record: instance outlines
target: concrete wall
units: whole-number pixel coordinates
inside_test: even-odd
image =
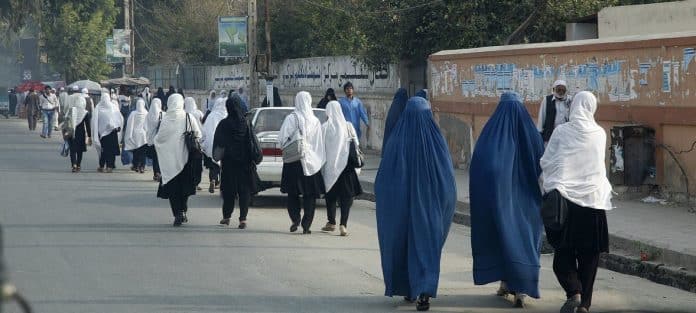
[[[640,5],[636,5],[613,7],[605,8],[598,13],[598,28],[599,38],[630,36],[635,35],[642,35],[689,31],[696,29],[696,0],[688,0],[686,1],[681,1]]]
[[[551,84],[557,79],[566,79],[570,93],[586,90],[594,91],[601,103],[596,118],[608,132],[613,125],[634,123],[645,124],[655,129],[657,142],[673,147],[677,151],[688,150],[692,142],[696,141],[696,63],[695,59],[696,36],[696,32],[667,35],[646,36],[639,38],[618,38],[495,47],[440,52],[430,56],[430,85],[433,105],[440,113],[441,125],[446,133],[458,134],[448,140],[455,162],[466,164],[470,157],[473,143],[496,107],[500,93],[511,90],[523,95],[531,117],[536,118],[539,104],[543,97],[551,92]],[[662,149],[656,151],[657,181],[669,193],[685,192],[684,180],[674,161]],[[677,155],[678,159],[687,170],[691,190],[696,190],[696,151]],[[468,128],[474,140],[456,137]]]
[[[381,148],[384,121],[394,93],[401,83],[399,69],[396,65],[389,66],[386,70],[377,72],[371,71],[361,63],[350,57],[344,56],[337,57],[325,57],[287,60],[273,64],[274,72],[278,77],[273,83],[279,90],[284,106],[292,106],[294,102],[294,97],[298,91],[307,91],[312,94],[314,106],[318,103],[328,88],[335,88],[338,97],[343,96],[342,85],[349,81],[353,83],[357,95],[363,102],[370,117],[370,129],[363,129],[363,137],[360,144],[366,148],[380,150]],[[248,85],[248,65],[243,65],[211,67],[208,72],[212,88],[216,90],[235,88]],[[260,80],[261,92],[265,92],[265,81]],[[265,97],[261,96],[260,101]]]

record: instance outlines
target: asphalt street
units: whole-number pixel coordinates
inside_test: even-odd
[[[151,179],[153,173],[135,174],[122,165],[112,174],[96,173],[97,157],[92,149],[85,154],[82,173],[70,173],[70,160],[59,155],[60,138],[41,139],[38,132],[29,132],[25,121],[0,119],[0,220],[4,233],[4,252],[9,277],[28,298],[37,312],[65,313],[150,312],[388,312],[415,311],[415,305],[383,296],[384,290],[375,222],[375,203],[357,200],[351,214],[348,238],[319,231],[326,221],[324,206],[318,208],[311,235],[290,233],[284,197],[276,189],[262,193],[249,213],[248,230],[216,226],[221,216],[221,198],[204,190],[189,201],[190,224],[174,229],[168,201],[156,198],[156,184]],[[497,286],[474,286],[472,282],[472,263],[469,228],[454,224],[443,254],[439,297],[432,300],[432,312],[557,312],[565,297],[551,270],[552,255],[542,255],[541,289],[542,299],[530,301],[527,310],[512,309],[511,300],[494,296]],[[696,312],[696,295],[641,279],[604,270],[599,270],[592,312]]]

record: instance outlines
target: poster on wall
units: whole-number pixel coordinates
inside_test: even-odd
[[[106,41],[106,62],[112,64],[118,64],[122,63],[122,58],[115,57],[114,54],[114,42],[113,38],[107,38]]]
[[[114,29],[113,32],[113,49],[112,49],[114,57],[123,58],[131,58],[131,49],[130,44],[131,30],[127,29]]]
[[[233,17],[229,16],[227,17],[219,17],[218,24],[219,46],[219,57],[223,58],[244,57],[248,57],[247,40],[247,17]]]
[[[663,63],[662,90],[663,92],[667,93],[671,92],[671,61],[664,61]]]

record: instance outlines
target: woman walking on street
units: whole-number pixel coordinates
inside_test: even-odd
[[[561,230],[555,231],[547,228],[546,232],[549,241],[555,250],[553,265],[554,273],[566,293],[567,300],[561,309],[561,313],[582,312],[588,312],[591,305],[594,284],[600,253],[609,251],[606,211],[613,208],[611,201],[612,187],[607,178],[605,165],[606,135],[605,130],[595,122],[594,115],[597,109],[597,99],[591,92],[583,91],[575,96],[571,105],[569,121],[557,127],[550,139],[541,161],[543,189],[546,193],[557,192],[565,199],[568,207],[568,215]]]
[[[213,157],[213,146],[216,130],[220,122],[228,116],[225,99],[221,98],[215,99],[215,104],[211,111],[205,119],[202,129],[202,136],[201,143],[204,154],[204,165],[209,171],[209,193],[214,193],[215,187],[220,184],[220,173],[221,169],[219,163],[212,159]]]
[[[185,98],[184,107],[185,111],[195,117],[199,124],[202,123],[202,118],[203,120],[204,115],[202,111],[198,109],[197,103],[193,97],[187,97]]]
[[[227,117],[220,122],[215,131],[213,147],[215,156],[221,163],[221,192],[223,199],[223,218],[219,224],[229,226],[231,216],[234,210],[235,198],[239,200],[240,215],[238,228],[243,229],[247,228],[247,215],[251,196],[257,192],[256,165],[260,160],[261,156],[257,149],[258,145],[255,135],[251,131],[244,116],[241,98],[237,95],[233,95],[226,100]]]
[[[386,145],[375,183],[377,226],[386,296],[404,296],[407,301],[412,302],[418,297],[417,310],[422,311],[429,310],[431,297],[436,297],[439,279],[441,253],[451,225],[456,202],[456,187],[451,159],[447,144],[434,120],[430,105],[427,100],[419,97],[412,97],[408,102]]]
[[[188,221],[186,214],[188,208],[187,204],[188,198],[196,193],[194,181],[193,164],[197,159],[189,151],[185,142],[184,132],[193,132],[196,141],[200,139],[200,129],[194,121],[195,118],[183,110],[184,100],[180,94],[172,94],[168,100],[168,110],[164,115],[154,140],[160,164],[162,175],[157,195],[160,198],[169,200],[174,220],[173,226],[179,226]]]
[[[507,92],[502,95],[496,110],[483,129],[476,144],[471,163],[471,177],[478,183],[470,185],[471,209],[471,235],[474,284],[481,285],[501,281],[501,286],[498,292],[499,296],[515,294],[515,307],[524,307],[526,295],[536,298],[540,297],[538,286],[540,263],[540,250],[542,229],[543,225],[540,214],[541,196],[538,181],[540,174],[539,161],[543,152],[543,142],[531,118],[518,94],[513,92]]]
[[[81,165],[83,154],[87,149],[87,145],[91,145],[91,135],[92,131],[91,122],[91,115],[86,109],[86,99],[80,98],[76,105],[69,109],[65,118],[64,125],[71,125],[72,129],[68,130],[64,128],[64,135],[66,130],[73,135],[68,137],[70,148],[70,156],[72,168],[72,172],[77,172],[81,171]]]
[[[130,113],[126,126],[124,137],[124,150],[132,151],[133,155],[133,168],[140,173],[144,173],[146,157],[147,141],[147,130],[148,132],[147,118],[148,112],[145,108],[145,99],[139,98],[136,103],[136,110]]]
[[[108,92],[103,92],[100,101],[94,111],[92,118],[92,137],[94,141],[96,149],[99,155],[99,165],[98,172],[104,172],[111,173],[115,167],[115,159],[117,155],[120,155],[118,134],[121,130],[123,120],[119,110],[112,101]]]
[[[355,148],[359,147],[359,142],[351,123],[347,122],[342,112],[339,101],[329,101],[326,107],[326,112],[328,120],[323,126],[323,133],[325,145],[326,161],[321,171],[326,189],[326,199],[328,222],[322,231],[333,232],[336,228],[336,206],[340,203],[341,214],[339,230],[341,236],[348,236],[347,223],[350,210],[352,206],[354,197],[362,193],[362,189],[357,174],[356,164],[350,164],[349,157],[352,141]]]
[[[338,100],[335,94],[335,92],[333,88],[328,88],[326,91],[325,95],[320,101],[317,106],[317,108],[324,109],[326,109],[327,105],[330,101],[336,101]]]
[[[184,111],[194,117],[193,122],[197,123],[200,130],[202,121],[203,113],[198,109],[194,98],[190,97],[186,97],[184,101]],[[199,154],[200,162],[193,162],[194,179],[194,183],[196,186],[197,191],[203,190],[199,185],[202,179],[203,164],[203,160],[202,155]]]
[[[395,94],[391,105],[389,109],[385,123],[384,136],[383,135],[382,155],[384,152],[384,148],[386,145],[390,135],[399,120],[401,115],[404,110],[409,99],[407,90],[404,88],[399,88]]]
[[[325,191],[323,178],[320,171],[325,161],[325,148],[321,123],[315,116],[311,107],[311,96],[308,92],[302,91],[296,95],[294,111],[286,117],[281,127],[278,138],[279,146],[286,147],[298,140],[302,140],[303,152],[304,156],[298,160],[283,164],[281,183],[281,192],[288,194],[287,208],[292,223],[289,232],[295,232],[300,224],[303,228],[303,234],[311,234],[310,228],[314,217],[316,201]],[[300,196],[302,196],[302,205],[304,209],[304,217],[301,216],[301,205]]]
[[[161,109],[161,100],[158,98],[153,98],[147,116],[147,141],[149,156],[152,160],[153,172],[153,181],[159,181],[161,177],[161,173],[157,154],[156,150],[154,146],[154,139],[160,126],[161,121],[163,113]]]

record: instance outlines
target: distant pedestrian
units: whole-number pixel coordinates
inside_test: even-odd
[[[395,94],[391,105],[388,112],[385,122],[382,147],[382,155],[384,154],[384,150],[386,146],[391,133],[397,124],[404,110],[409,99],[407,90],[404,88],[399,88]]]
[[[593,290],[600,254],[609,252],[609,241],[606,211],[612,209],[612,187],[608,180],[605,162],[606,140],[605,130],[595,122],[594,115],[597,109],[597,99],[591,92],[583,91],[575,96],[571,105],[568,122],[556,128],[541,159],[541,165],[544,193],[557,192],[567,201],[568,215],[561,230],[557,231],[546,229],[548,240],[555,249],[553,265],[554,273],[566,293],[567,300],[561,309],[561,313],[584,312],[588,312],[591,305]]]
[[[112,173],[115,167],[115,160],[116,156],[120,155],[118,133],[122,130],[123,124],[123,119],[118,109],[118,105],[113,103],[109,94],[103,91],[100,101],[94,110],[92,116],[92,139],[99,155],[99,166],[97,171],[100,172]]]
[[[68,105],[68,98],[69,94],[68,93],[63,86],[59,88],[59,93],[58,97],[60,105],[60,109],[64,118],[68,114],[68,110],[70,109]]]
[[[183,88],[178,88],[177,93],[181,95],[182,95],[182,97],[186,98],[186,96],[185,96]]]
[[[543,143],[531,117],[524,106],[520,96],[513,92],[507,92],[502,94],[496,110],[486,123],[476,144],[470,169],[471,181],[476,183],[470,184],[471,210],[471,238],[473,259],[473,276],[476,286],[501,281],[498,296],[515,294],[515,307],[524,307],[527,295],[536,298],[540,297],[538,286],[540,263],[540,249],[543,226],[540,215],[541,193],[538,182],[540,175],[539,161],[543,152]]]
[[[161,102],[164,107],[164,103],[166,96],[164,92],[162,87],[158,87],[158,89],[155,97],[160,99]]]
[[[317,105],[317,108],[324,109],[326,109],[327,104],[331,101],[336,101],[338,100],[335,94],[335,92],[333,88],[328,88],[326,91],[325,95],[320,101]]]
[[[404,296],[407,301],[412,302],[418,297],[417,310],[422,311],[429,310],[430,298],[437,296],[441,255],[452,222],[457,196],[453,167],[447,144],[434,120],[430,104],[424,98],[412,97],[408,102],[385,148],[375,183],[377,226],[383,274],[386,288],[385,296]]]
[[[8,114],[15,116],[17,115],[18,96],[16,92],[16,88],[14,88],[9,90],[9,105],[10,113]]]
[[[327,103],[326,111],[328,119],[323,126],[326,160],[321,171],[326,191],[325,201],[326,199],[328,221],[323,231],[333,232],[336,228],[336,212],[337,204],[340,204],[341,214],[339,228],[340,236],[348,236],[347,224],[350,211],[354,198],[363,192],[356,171],[356,165],[349,162],[350,149],[352,141],[355,147],[359,147],[359,141],[351,123],[347,122],[344,117],[339,103],[334,100]]]
[[[215,103],[217,99],[216,92],[215,90],[211,90],[209,93],[209,97],[207,99],[206,97],[205,110],[205,115],[209,114],[210,111],[212,111],[215,105]]]
[[[324,181],[320,171],[325,161],[325,148],[321,123],[313,113],[311,105],[311,96],[308,92],[302,91],[296,95],[294,111],[285,118],[278,135],[278,142],[281,147],[286,147],[297,140],[302,140],[303,157],[296,161],[283,164],[281,179],[281,192],[288,194],[287,207],[291,222],[290,232],[295,232],[301,223],[304,234],[311,234],[311,225],[315,214],[316,199],[325,193]],[[301,203],[304,208],[304,217],[301,216]],[[302,203],[299,199],[302,195]]]
[[[145,87],[141,93],[140,96],[144,100],[146,104],[146,108],[149,109],[152,99],[152,95],[149,87]]]
[[[217,98],[215,104],[212,110],[208,115],[202,127],[202,136],[201,143],[204,154],[204,165],[209,171],[209,193],[214,193],[215,187],[220,185],[220,173],[221,169],[218,161],[213,160],[213,146],[216,130],[220,122],[228,116],[228,113],[226,107],[226,103],[222,98]]]
[[[53,129],[54,116],[58,108],[58,101],[57,97],[50,92],[51,88],[47,86],[43,91],[40,96],[40,105],[43,117],[43,127],[41,135],[42,138],[51,138],[51,136]]]
[[[428,100],[428,98],[427,89],[421,89],[414,95],[420,97],[421,97],[427,100]]]
[[[231,95],[226,102],[227,117],[221,121],[215,131],[213,147],[213,151],[222,151],[222,156],[216,155],[221,161],[221,193],[223,198],[222,217],[219,225],[229,225],[231,216],[234,210],[235,199],[239,200],[240,215],[238,228],[243,229],[247,228],[247,217],[251,196],[257,192],[256,165],[260,161],[261,155],[256,155],[258,143],[255,136],[250,129],[244,115],[241,98],[237,95]]]
[[[240,98],[242,101],[242,105],[245,110],[244,111],[245,113],[249,111],[250,109],[249,97],[244,86],[238,88],[238,94]]]
[[[196,193],[192,170],[193,162],[201,162],[190,153],[186,146],[183,134],[186,131],[191,131],[196,139],[200,139],[201,133],[197,123],[190,123],[193,117],[184,111],[184,98],[178,94],[173,94],[169,97],[168,110],[162,119],[159,130],[155,137],[155,146],[159,159],[162,176],[157,195],[160,198],[169,200],[174,220],[173,226],[180,226],[188,221],[186,213],[188,209],[187,199]]]
[[[344,115],[348,121],[352,123],[356,131],[358,138],[361,138],[361,134],[360,121],[362,120],[365,125],[369,127],[369,120],[366,111],[362,102],[359,98],[354,95],[354,88],[352,82],[348,82],[343,86],[346,96],[339,99]]]
[[[86,102],[84,98],[74,106],[68,109],[68,110],[65,114],[65,120],[64,125],[71,125],[70,129],[64,128],[64,135],[70,134],[63,139],[69,140],[70,150],[70,157],[72,169],[72,172],[80,172],[83,153],[87,151],[87,146],[92,144],[91,114],[86,109]]]
[[[131,98],[128,93],[125,89],[122,89],[122,93],[118,96],[118,100],[120,107],[120,112],[122,115],[124,119],[128,119],[129,116],[132,110],[131,107]]]
[[[33,132],[36,128],[38,117],[41,112],[41,100],[36,92],[33,88],[28,91],[27,97],[26,95],[24,102],[26,115],[28,122],[29,130]]]
[[[167,107],[168,105],[168,98],[172,95],[177,93],[174,87],[170,85],[168,90],[166,94],[165,93],[165,98],[163,101],[164,106]],[[183,98],[183,95],[182,96]],[[166,109],[165,110],[166,112]]]
[[[281,107],[283,106],[282,101],[279,94],[279,90],[277,87],[273,87],[273,107]],[[268,101],[268,97],[266,96],[263,101],[262,103],[262,107],[267,107],[271,106],[269,102]]]
[[[198,109],[194,98],[190,97],[185,97],[184,104],[184,108],[185,112],[193,116],[192,122],[197,123],[200,130],[202,123],[203,113]],[[199,185],[202,180],[203,160],[203,156],[199,154],[200,158],[200,162],[193,162],[194,182],[198,191],[203,190]]]
[[[186,112],[192,115],[196,118],[196,121],[200,124],[204,115],[198,108],[197,104],[194,98],[192,97],[185,97],[185,101],[184,108]]]
[[[145,108],[145,100],[141,98],[136,101],[136,110],[132,111],[129,116],[126,125],[123,137],[124,145],[124,150],[131,151],[133,155],[132,168],[139,173],[144,173],[145,169],[147,144],[147,118],[148,112]]]
[[[158,159],[157,152],[154,146],[155,142],[154,140],[157,133],[159,129],[163,113],[161,109],[161,100],[158,98],[153,98],[151,104],[150,108],[147,115],[147,140],[149,156],[152,160],[153,172],[153,180],[158,182],[161,178],[161,173]]]
[[[225,102],[226,102],[228,95],[228,91],[223,89],[223,91],[222,89],[218,95],[218,99],[222,99],[224,103]]]
[[[60,100],[56,94],[56,90],[52,88],[49,91],[50,97],[54,103],[56,108],[55,108],[53,116],[52,126],[54,131],[59,131],[59,116],[61,113],[61,107]]]
[[[567,94],[567,83],[563,80],[556,80],[553,85],[553,94],[546,96],[540,105],[537,126],[538,131],[542,134],[543,142],[548,142],[555,128],[564,123],[569,122],[570,106],[573,98]]]

